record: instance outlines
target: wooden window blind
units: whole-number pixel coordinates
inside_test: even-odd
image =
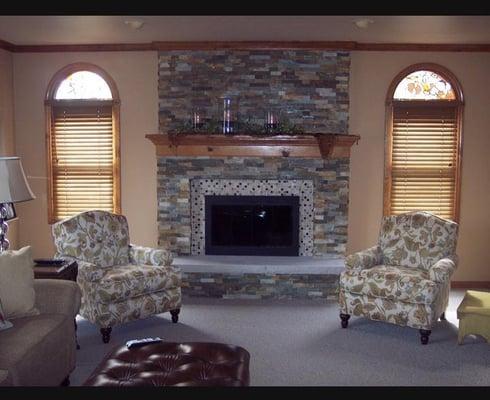
[[[113,212],[117,211],[116,199],[115,176],[117,172],[115,150],[113,111],[112,105],[60,105],[52,106],[51,127],[50,131],[51,159],[51,193],[52,219],[59,220],[89,209],[98,209]]]
[[[393,101],[391,163],[390,214],[394,215],[417,210],[423,210],[431,212],[443,218],[456,219],[456,208],[459,156],[458,106],[449,102],[434,102],[430,105],[426,102],[399,102]]]

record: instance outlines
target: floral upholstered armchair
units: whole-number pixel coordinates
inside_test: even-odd
[[[340,315],[342,328],[347,328],[350,315],[361,316],[376,320],[419,329],[422,343],[427,345],[432,326],[439,318],[444,319],[444,313],[448,303],[451,277],[457,266],[456,248],[458,231],[458,224],[438,217],[428,212],[413,212],[383,218],[378,244],[366,250],[347,256],[345,263],[347,269],[340,274],[339,293]]]
[[[95,210],[85,212],[53,224],[52,233],[56,249],[55,257],[75,260],[79,266],[77,279],[82,292],[80,315],[99,326],[104,344],[109,342],[112,326],[137,319],[142,319],[152,315],[170,311],[173,323],[177,322],[181,304],[181,275],[179,269],[171,266],[173,259],[170,251],[130,245],[127,219],[123,216],[103,211]]]

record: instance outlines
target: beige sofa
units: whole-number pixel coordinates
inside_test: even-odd
[[[81,291],[76,282],[64,280],[39,279],[34,281],[34,288],[36,296],[35,307],[40,311],[39,315],[13,319],[13,327],[0,332],[0,386],[56,386],[69,383],[69,374],[74,370],[76,361],[76,343],[74,319],[80,309]]]

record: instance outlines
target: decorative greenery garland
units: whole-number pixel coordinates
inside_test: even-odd
[[[236,132],[226,133],[226,135],[240,134],[257,135],[276,135],[280,134],[287,135],[296,135],[304,133],[304,128],[292,123],[287,118],[280,118],[277,124],[269,126],[255,122],[250,119],[243,121],[238,121],[236,129],[233,130]],[[189,120],[184,122],[170,133],[175,134],[184,133],[207,134],[223,134],[222,121],[214,119],[207,120],[197,127]]]

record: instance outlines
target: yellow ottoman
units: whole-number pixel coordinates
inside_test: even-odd
[[[459,320],[459,325],[458,344],[462,344],[465,336],[471,334],[480,335],[485,338],[487,342],[490,342],[490,292],[467,290],[463,300],[457,310],[457,317]]]

